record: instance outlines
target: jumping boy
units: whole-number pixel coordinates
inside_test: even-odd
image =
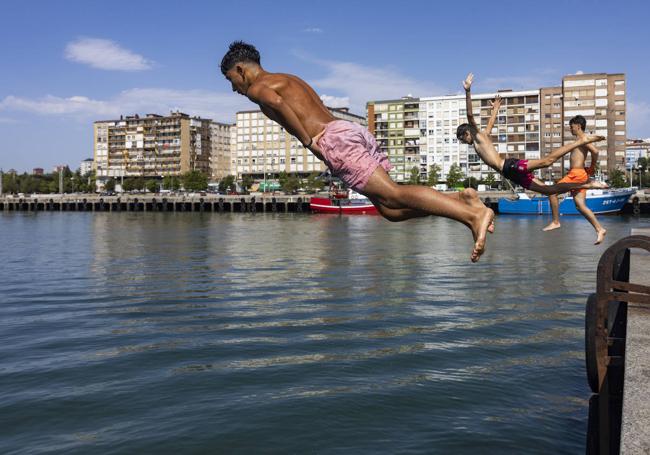
[[[474,190],[468,190],[448,196],[428,187],[416,185],[398,185],[392,181],[387,172],[391,167],[389,160],[380,150],[375,138],[362,126],[352,122],[336,119],[325,106],[315,91],[305,82],[294,75],[266,72],[260,64],[260,55],[254,46],[237,40],[231,44],[221,63],[221,72],[232,83],[232,89],[259,105],[264,114],[281,125],[317,157],[326,163],[333,173],[353,189],[368,197],[383,217],[391,221],[398,221],[430,215],[442,216],[461,222],[471,229],[475,244],[470,259],[476,263],[484,251],[487,231],[493,231],[494,212],[481,202]]]
[[[570,159],[570,170],[568,174],[557,183],[569,182],[580,183],[588,181],[590,176],[594,176],[598,155],[598,149],[591,143],[579,147],[571,152]],[[597,220],[594,214],[586,205],[586,190],[580,189],[571,191],[575,205],[578,211],[589,221],[596,231],[597,238],[594,244],[600,244],[604,239],[607,232]],[[586,125],[586,120],[582,115],[577,115],[569,121],[570,132],[579,139],[586,137],[585,131]],[[553,219],[551,223],[542,230],[548,231],[560,228],[559,213],[559,203],[557,195],[549,195],[549,202],[551,207]],[[589,152],[591,155],[591,164],[589,168],[585,168],[586,157]]]
[[[493,110],[485,130],[479,130],[473,116],[470,90],[474,75],[470,73],[463,83],[466,95],[466,106],[468,122],[460,125],[457,129],[457,138],[463,143],[473,145],[477,153],[486,164],[513,182],[533,191],[548,195],[566,192],[573,189],[588,188],[603,188],[607,186],[598,182],[585,181],[580,183],[560,183],[553,185],[546,185],[532,174],[533,170],[547,167],[564,155],[577,148],[591,143],[603,140],[603,136],[590,136],[584,135],[571,144],[558,148],[542,159],[532,160],[519,160],[515,158],[503,158],[496,150],[492,142],[490,134],[495,122],[502,99],[498,95],[492,104]]]

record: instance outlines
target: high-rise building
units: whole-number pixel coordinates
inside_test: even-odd
[[[233,156],[231,171],[239,180],[244,175],[249,175],[255,179],[276,178],[281,172],[292,173],[304,176],[314,172],[323,172],[326,168],[325,164],[319,160],[295,138],[286,132],[284,128],[275,122],[269,119],[259,110],[236,112],[236,150]],[[329,108],[333,115],[338,118],[356,122],[365,125],[365,118],[351,113],[346,108]]]
[[[211,129],[211,147],[212,147],[210,160],[211,174],[211,180],[218,181],[231,173],[231,130],[234,129],[234,125],[215,122],[212,122],[210,127]]]
[[[394,181],[403,182],[408,180],[412,169],[420,166],[420,142],[424,134],[426,122],[422,118],[422,126],[420,120],[420,99],[407,96],[399,99],[371,101],[367,103],[367,114],[369,131],[374,134],[381,149],[388,157],[393,167],[389,174]]]
[[[120,176],[149,177],[177,176],[192,170],[198,170],[210,176],[211,134],[211,120],[194,117],[178,112],[173,112],[168,116],[149,114],[142,118],[136,115],[114,120],[98,121],[94,123],[94,141],[95,165],[98,181]]]
[[[541,108],[540,123],[540,136],[541,152],[542,156],[546,156],[553,150],[559,148],[563,145],[563,102],[562,87],[549,87],[540,89],[540,104]],[[551,166],[539,171],[544,180],[557,180],[563,176],[563,160],[558,160]]]
[[[42,168],[33,168],[32,175],[36,175],[35,176],[39,175],[44,175],[44,169]]]

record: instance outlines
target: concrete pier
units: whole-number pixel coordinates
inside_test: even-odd
[[[250,213],[283,212],[309,212],[309,201],[313,194],[290,195],[266,193],[257,193],[246,195],[222,195],[209,193],[204,196],[174,195],[145,193],[147,194],[121,194],[113,196],[105,196],[94,194],[63,195],[57,194],[45,194],[21,196],[4,195],[0,197],[0,211],[80,211],[103,212],[123,211],[136,212],[225,212],[237,213],[246,212]],[[623,213],[632,214],[650,213],[650,191],[633,195],[623,210]],[[497,211],[499,198],[513,196],[510,191],[489,191],[479,193],[480,200]],[[323,193],[318,196],[322,197],[327,193]]]
[[[627,325],[626,334],[622,421],[620,453],[625,455],[650,454],[650,305],[627,303]],[[642,250],[632,250],[630,257],[630,282],[650,286],[650,253]],[[650,227],[643,229],[632,229],[632,235],[642,235],[650,237]]]
[[[155,194],[125,194],[113,196],[105,196],[89,194],[79,195],[68,195],[44,194],[25,197],[9,196],[0,197],[0,211],[55,211],[66,212],[75,211],[98,212],[191,212],[267,213],[309,212],[309,202],[311,195],[275,195],[271,194],[227,195],[210,194],[203,196],[186,196]]]

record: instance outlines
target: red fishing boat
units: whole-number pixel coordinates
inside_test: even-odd
[[[339,191],[330,193],[330,197],[312,197],[310,200],[310,207],[313,213],[349,214],[374,215],[378,214],[376,207],[364,196],[351,190],[347,191]]]

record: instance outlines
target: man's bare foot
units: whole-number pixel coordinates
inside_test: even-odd
[[[560,223],[558,222],[552,221],[552,222],[541,230],[545,231],[549,231],[557,229],[561,227]]]
[[[597,231],[597,239],[594,244],[597,245],[603,242],[604,239],[607,232],[607,230],[603,228],[602,229]]]
[[[483,210],[487,206],[481,201],[477,191],[472,188],[467,188],[461,191],[459,196],[462,201],[477,210]],[[488,228],[488,232],[493,233],[495,229],[494,222],[492,222]]]
[[[471,262],[477,262],[485,250],[486,234],[491,224],[493,224],[494,214],[493,210],[483,206],[483,212],[479,215],[477,224],[471,228],[475,242],[471,257]]]

